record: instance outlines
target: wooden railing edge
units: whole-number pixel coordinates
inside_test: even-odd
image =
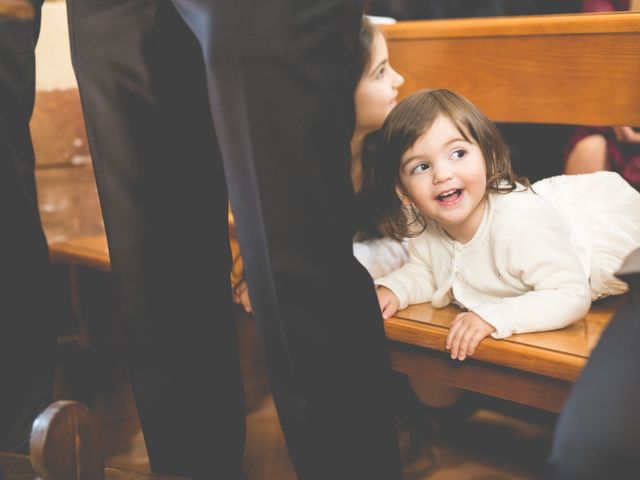
[[[436,38],[467,37],[489,37],[543,35],[566,35],[608,33],[640,33],[640,12],[611,12],[603,13],[560,14],[550,15],[498,17],[402,21],[396,24],[383,26],[385,34],[390,41]]]
[[[562,380],[575,381],[579,375],[587,361],[586,357],[564,352],[560,352],[527,345],[486,338],[478,347],[472,358],[477,360]],[[386,335],[388,339],[406,344],[446,353],[445,342],[449,328],[433,325],[393,317],[386,320],[384,326]]]

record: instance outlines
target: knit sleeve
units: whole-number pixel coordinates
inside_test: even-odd
[[[411,304],[423,303],[430,301],[435,289],[435,282],[432,270],[431,258],[431,254],[428,243],[424,241],[421,237],[409,240],[408,251],[408,260],[402,267],[386,276],[375,280],[375,284],[389,288],[400,300],[400,310]]]
[[[552,330],[562,328],[584,317],[590,306],[590,287],[577,255],[572,251],[568,233],[562,224],[558,224],[555,218],[548,222],[537,221],[528,224],[521,234],[513,237],[506,249],[506,264],[512,276],[520,279],[531,290],[521,295],[502,299],[496,303],[483,303],[471,310],[497,329],[492,335],[495,338],[503,338],[518,333]]]
[[[389,274],[403,265],[407,260],[407,248],[406,243],[397,241],[388,237],[370,239],[353,243],[353,253],[356,258],[367,270],[373,279]]]

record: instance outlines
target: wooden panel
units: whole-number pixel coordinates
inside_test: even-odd
[[[640,89],[636,86],[640,75],[640,13],[621,13],[578,16],[515,17],[502,19],[446,20],[401,23],[387,27],[391,63],[407,79],[401,91],[403,96],[420,88],[449,88],[469,98],[494,121],[607,125],[640,125]]]
[[[69,89],[45,91],[41,90],[37,91],[30,126],[37,166],[68,165],[89,162],[89,150],[78,89],[73,88]]]
[[[93,268],[107,272],[111,271],[110,260],[107,240],[104,232],[93,235],[70,236],[67,240],[59,241],[49,242],[49,252],[51,261],[56,262],[64,262],[76,265]],[[234,256],[238,254],[239,248],[235,234],[235,227],[232,215],[229,215],[230,241],[231,250]]]
[[[27,0],[0,0],[0,19],[31,19],[34,15],[34,9],[32,4]]]
[[[460,362],[452,360],[444,353],[423,349],[413,348],[393,342],[389,351],[393,370],[417,377],[512,401],[553,412],[559,412],[568,396],[573,382],[547,377],[490,364],[471,359]]]
[[[62,262],[89,267],[108,272],[111,270],[107,241],[104,234],[90,236],[69,238],[69,240],[52,244],[49,247],[50,257],[53,262]]]
[[[36,168],[36,176],[38,199],[42,224],[49,244],[65,241],[76,237],[103,234],[104,229],[92,165],[90,161],[86,164],[74,166],[67,165],[48,168]]]
[[[639,29],[640,14],[631,14],[627,12],[609,12],[602,13],[557,14],[553,15],[521,16],[433,20],[403,21],[393,25],[383,27],[389,39],[413,39],[459,37],[484,37],[529,36],[534,35],[541,36],[610,33],[637,33]]]

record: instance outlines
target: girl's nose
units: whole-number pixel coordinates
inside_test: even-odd
[[[433,172],[432,177],[432,181],[434,185],[445,182],[453,177],[450,167],[449,169],[446,165],[439,164],[441,165],[432,165]]]
[[[405,81],[404,77],[392,68],[393,76],[393,84],[394,88],[398,88],[403,85]]]

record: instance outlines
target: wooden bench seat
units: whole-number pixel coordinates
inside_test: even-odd
[[[391,341],[391,357],[394,370],[425,379],[443,383],[559,413],[573,383],[579,375],[602,332],[620,303],[624,301],[623,296],[606,299],[595,304],[585,318],[562,330],[516,335],[505,339],[497,340],[490,338],[483,340],[472,357],[462,362],[451,359],[445,347],[445,343],[451,322],[461,310],[453,306],[437,310],[428,304],[410,306],[385,322],[386,335]]]
[[[394,370],[422,378],[447,384],[559,413],[573,383],[579,375],[601,334],[617,308],[624,300],[624,296],[610,298],[596,303],[585,318],[562,330],[516,335],[503,340],[485,339],[472,357],[462,362],[451,360],[445,348],[445,342],[451,321],[460,310],[453,306],[437,310],[428,304],[410,306],[385,322],[385,332],[390,342],[390,353]],[[52,260],[69,264],[73,269],[76,265],[106,272],[111,271],[105,235],[73,238],[50,246]]]
[[[74,237],[67,240],[49,245],[50,260],[54,262],[64,263],[92,268],[109,273],[111,269],[107,240],[104,234],[86,236]]]

